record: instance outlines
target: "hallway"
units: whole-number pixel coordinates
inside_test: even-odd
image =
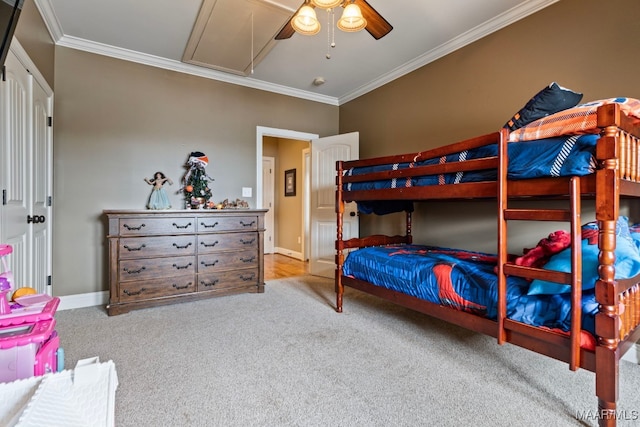
[[[309,268],[308,262],[301,261],[281,254],[264,254],[264,279],[265,281],[282,278],[298,276],[308,274]]]

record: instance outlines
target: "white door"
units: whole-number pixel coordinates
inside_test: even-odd
[[[5,76],[6,80],[2,84],[0,97],[2,108],[0,115],[2,119],[2,179],[3,201],[1,212],[2,223],[0,229],[1,242],[13,246],[13,252],[9,258],[10,267],[14,276],[13,289],[25,286],[34,287],[38,293],[52,293],[48,281],[51,270],[51,208],[48,203],[51,192],[52,158],[52,133],[49,119],[52,107],[52,94],[48,95],[44,89],[34,81],[33,77],[11,51],[7,55]]]
[[[274,201],[275,191],[274,193],[275,180],[274,176],[275,160],[273,157],[263,157],[262,164],[262,169],[263,175],[262,179],[263,185],[263,202],[262,206],[268,210],[265,215],[264,249],[264,254],[270,254],[274,252]]]
[[[2,168],[3,178],[2,243],[8,244],[13,247],[13,252],[9,259],[14,278],[13,289],[24,286],[31,286],[30,264],[30,248],[31,230],[27,222],[27,217],[30,213],[31,203],[31,153],[29,121],[29,116],[31,112],[31,86],[32,78],[10,51],[5,62],[5,80],[2,84],[2,110],[3,125],[2,129],[3,145]]]
[[[33,87],[33,102],[32,163],[31,180],[32,184],[31,193],[31,221],[30,225],[32,237],[31,241],[32,271],[31,287],[35,288],[38,292],[51,294],[50,284],[52,251],[52,209],[51,205],[52,183],[52,147],[53,133],[51,124],[52,110],[52,97],[34,80]]]
[[[310,274],[331,278],[335,277],[335,241],[337,237],[337,227],[335,205],[335,196],[336,160],[354,160],[359,158],[359,132],[314,139],[311,144],[311,157],[312,161],[311,174],[311,223]],[[343,229],[343,239],[359,237],[358,219],[355,203],[350,203],[345,209]]]

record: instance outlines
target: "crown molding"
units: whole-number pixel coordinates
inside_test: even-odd
[[[561,0],[530,0],[437,47],[358,88],[340,97],[331,97],[289,87],[231,74],[168,59],[64,35],[50,0],[34,0],[51,36],[57,45],[137,63],[233,84],[336,106],[342,105],[426,65],[534,13]]]
[[[280,94],[338,106],[337,98],[300,90],[259,80],[218,71],[156,56],[85,40],[64,35],[55,43],[60,46],[97,54],[123,60],[210,79]]]
[[[533,0],[515,7],[504,13],[458,36],[412,60],[402,65],[372,81],[338,98],[338,104],[341,105],[367,93],[426,65],[482,38],[561,0]]]

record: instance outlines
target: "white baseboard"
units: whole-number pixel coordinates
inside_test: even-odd
[[[274,253],[280,254],[293,258],[303,261],[303,257],[302,253],[283,248],[275,247],[274,248]]]
[[[108,303],[109,293],[108,291],[104,291],[100,292],[97,292],[64,296],[60,297],[60,303],[58,307],[58,311],[101,305],[105,305]]]

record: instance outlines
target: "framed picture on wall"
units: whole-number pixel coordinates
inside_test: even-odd
[[[284,186],[285,190],[284,195],[287,196],[296,196],[296,169],[285,170],[285,174],[284,176],[285,180],[285,184]]]

